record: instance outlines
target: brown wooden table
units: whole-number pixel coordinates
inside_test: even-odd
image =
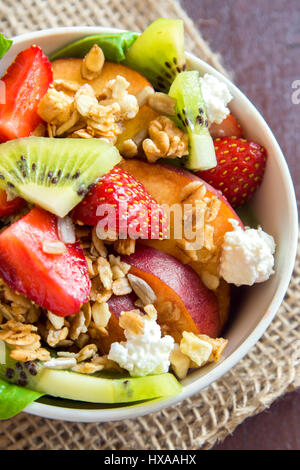
[[[292,104],[292,83],[296,80],[300,80],[300,0],[181,0],[182,5],[210,44],[213,50],[222,53],[224,66],[233,72],[235,82],[257,107],[272,129],[286,157],[294,182],[299,208],[300,194],[299,136],[300,132],[300,104]],[[300,391],[296,391],[278,399],[268,410],[243,422],[230,437],[226,438],[224,442],[215,446],[215,450],[276,450],[281,449],[296,450],[300,449]]]

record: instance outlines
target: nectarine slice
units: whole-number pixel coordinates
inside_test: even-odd
[[[135,95],[146,86],[151,86],[150,82],[142,75],[134,70],[127,67],[121,64],[112,62],[105,62],[100,76],[92,80],[82,79],[81,72],[82,59],[78,58],[68,58],[66,59],[58,59],[52,62],[53,74],[54,80],[59,79],[63,79],[73,81],[81,85],[85,83],[89,83],[95,91],[96,95],[100,95],[108,81],[115,78],[119,75],[123,76],[130,84],[128,89],[129,93]],[[144,105],[140,109],[135,118],[124,122],[124,130],[119,136],[116,146],[120,148],[124,140],[131,139],[142,130],[148,128],[149,122],[157,116],[157,113],[148,106]]]
[[[158,322],[161,326],[164,333],[173,336],[176,342],[180,342],[183,331],[206,334],[212,337],[216,337],[220,332],[221,327],[217,299],[213,292],[206,288],[195,272],[190,266],[182,264],[179,260],[168,254],[151,247],[142,245],[138,243],[134,254],[123,257],[123,260],[131,266],[130,273],[142,279],[152,288],[156,295],[157,299],[155,306],[158,312]]]

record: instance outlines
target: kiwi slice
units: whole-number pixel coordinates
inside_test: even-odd
[[[184,38],[184,28],[182,20],[174,19],[160,18],[152,23],[137,39],[131,47],[126,53],[126,59],[124,63],[128,66],[139,72],[147,78],[156,90],[168,92],[171,84],[176,76],[185,69]]]
[[[187,132],[189,136],[189,155],[185,163],[185,167],[191,170],[206,170],[215,167],[217,163],[216,158],[213,141],[208,130],[208,124],[204,101],[202,95],[200,76],[198,71],[187,71],[179,74],[172,84],[168,95],[176,99],[176,108],[175,106],[176,116],[174,119],[179,128]]]
[[[121,159],[118,149],[99,139],[85,139],[34,137],[33,136],[13,140],[0,144],[0,188],[14,192],[29,202],[33,203],[59,216],[63,217],[80,202],[97,179],[110,171]]]
[[[43,362],[37,361],[30,361],[23,363],[16,361],[10,357],[8,348],[4,346],[6,350],[4,361],[0,365],[0,378],[10,383],[14,383],[32,390],[52,396],[57,397],[94,403],[109,403],[114,404],[129,403],[170,396],[180,393],[182,387],[173,374],[167,373],[142,377],[131,377],[127,375],[105,371],[91,375],[87,375],[66,370],[62,370],[46,368]]]

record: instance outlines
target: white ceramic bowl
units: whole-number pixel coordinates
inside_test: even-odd
[[[101,408],[93,405],[87,407],[82,404],[78,409],[78,401],[75,408],[71,402],[58,404],[54,401],[47,404],[35,402],[26,408],[26,412],[43,417],[80,422],[99,422],[126,419],[148,414],[173,405],[203,389],[224,374],[240,360],[260,338],[274,317],[283,299],[291,277],[297,249],[298,215],[293,185],[284,156],[270,129],[256,108],[238,88],[211,67],[191,54],[187,54],[188,66],[193,69],[214,74],[227,84],[234,98],[231,108],[241,124],[247,137],[262,144],[267,150],[269,157],[265,177],[262,185],[253,198],[251,205],[264,230],[273,235],[277,244],[276,261],[276,273],[266,282],[248,289],[240,310],[228,330],[226,336],[229,342],[221,362],[209,365],[192,373],[184,380],[182,392],[178,395],[141,404],[114,408],[102,406]],[[48,55],[62,46],[87,35],[113,30],[99,27],[69,27],[39,31],[15,37],[13,46],[0,63],[1,76],[17,53],[33,44],[39,44]]]

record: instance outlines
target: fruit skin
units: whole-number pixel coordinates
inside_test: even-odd
[[[58,240],[57,229],[57,221],[55,216],[35,206],[35,208],[0,234],[0,276],[12,289],[24,295],[40,306],[60,316],[74,315],[79,312],[82,304],[86,303],[89,299],[91,284],[88,273],[88,269],[84,254],[79,242],[66,245],[67,249],[63,254],[49,254],[42,252],[43,241]]]
[[[22,382],[25,387],[51,396],[93,403],[126,403],[174,395],[180,392],[182,387],[173,374],[169,373],[154,375],[143,377],[129,377],[124,374],[104,374],[98,373],[96,377],[64,370],[57,370],[44,368],[41,363],[32,361],[25,363],[15,362],[9,355],[7,351],[5,364],[0,364],[0,377],[9,382],[18,383],[20,376]],[[7,369],[10,369],[11,380],[7,378]]]
[[[15,213],[21,209],[24,206],[25,202],[24,200],[18,197],[15,198],[9,201],[7,201],[7,196],[6,191],[0,189],[0,218],[11,215]]]
[[[132,292],[132,293],[124,295],[119,296],[113,295],[108,301],[109,308],[112,313],[118,318],[120,317],[121,312],[125,311],[129,311],[138,308],[135,306],[135,302],[137,299],[136,295]]]
[[[231,112],[220,124],[214,123],[210,124],[209,131],[213,139],[225,137],[230,137],[241,138],[243,134],[241,126],[238,122],[234,115]]]
[[[110,319],[106,328],[108,335],[106,336],[101,336],[98,341],[96,337],[94,340],[102,354],[108,354],[112,343],[117,342],[126,341],[124,330],[120,327],[119,323],[119,319],[121,312],[125,311],[129,311],[133,310],[137,308],[134,303],[137,298],[134,293],[130,293],[130,294],[119,296],[114,295],[108,300],[108,304],[111,315]]]
[[[163,211],[157,203],[144,188],[142,184],[137,181],[130,175],[119,167],[115,167],[106,175],[100,178],[96,184],[90,191],[80,204],[74,209],[72,217],[75,222],[80,222],[87,225],[95,226],[102,221],[105,229],[127,237],[127,233],[130,238],[162,239],[166,236],[168,227]],[[104,209],[102,214],[98,212],[99,208],[108,206],[114,211],[110,216]]]
[[[129,83],[128,93],[135,95],[145,87],[151,85],[149,81],[142,75],[136,71],[122,64],[106,61],[99,77],[88,81],[94,90],[96,95],[100,95],[108,81],[114,79],[119,75],[123,76]],[[141,131],[148,128],[149,122],[157,117],[157,113],[147,105],[140,107],[139,111],[135,117],[123,123],[123,131],[118,137],[116,147],[120,150],[124,141],[133,138]],[[59,79],[64,79],[73,81],[81,85],[88,82],[81,75],[81,71],[82,59],[78,58],[69,58],[65,59],[60,59],[52,61],[53,75],[54,80]]]
[[[189,266],[182,263],[171,255],[162,252],[152,247],[142,245],[138,243],[134,254],[128,256],[124,256],[122,260],[131,265],[130,273],[145,280],[155,292],[157,299],[155,306],[158,312],[158,324],[166,326],[166,333],[174,337],[176,342],[180,342],[183,331],[190,331],[196,334],[206,334],[212,337],[218,337],[221,327],[217,298],[213,292],[206,288],[194,270]],[[171,304],[171,310],[168,308]]]
[[[143,75],[150,81],[156,90],[167,93],[174,78],[180,72],[185,69],[184,36],[184,28],[183,21],[177,19],[159,18],[150,25],[137,39],[132,46],[126,53],[126,59],[124,63],[135,70],[139,71]]]
[[[53,79],[51,64],[48,58],[44,55],[42,49],[38,46],[34,45],[19,53],[4,75],[1,80],[5,85],[6,100],[5,104],[0,104],[0,141],[4,142],[11,139],[28,136],[42,120],[37,113],[37,107],[39,102],[47,91],[49,86]]]
[[[262,181],[266,165],[267,155],[265,149],[258,144],[244,139],[239,139],[224,137],[215,139],[214,144],[218,163],[216,167],[207,171],[197,172],[198,176],[221,191],[233,207],[239,207],[246,203],[260,185]]]

